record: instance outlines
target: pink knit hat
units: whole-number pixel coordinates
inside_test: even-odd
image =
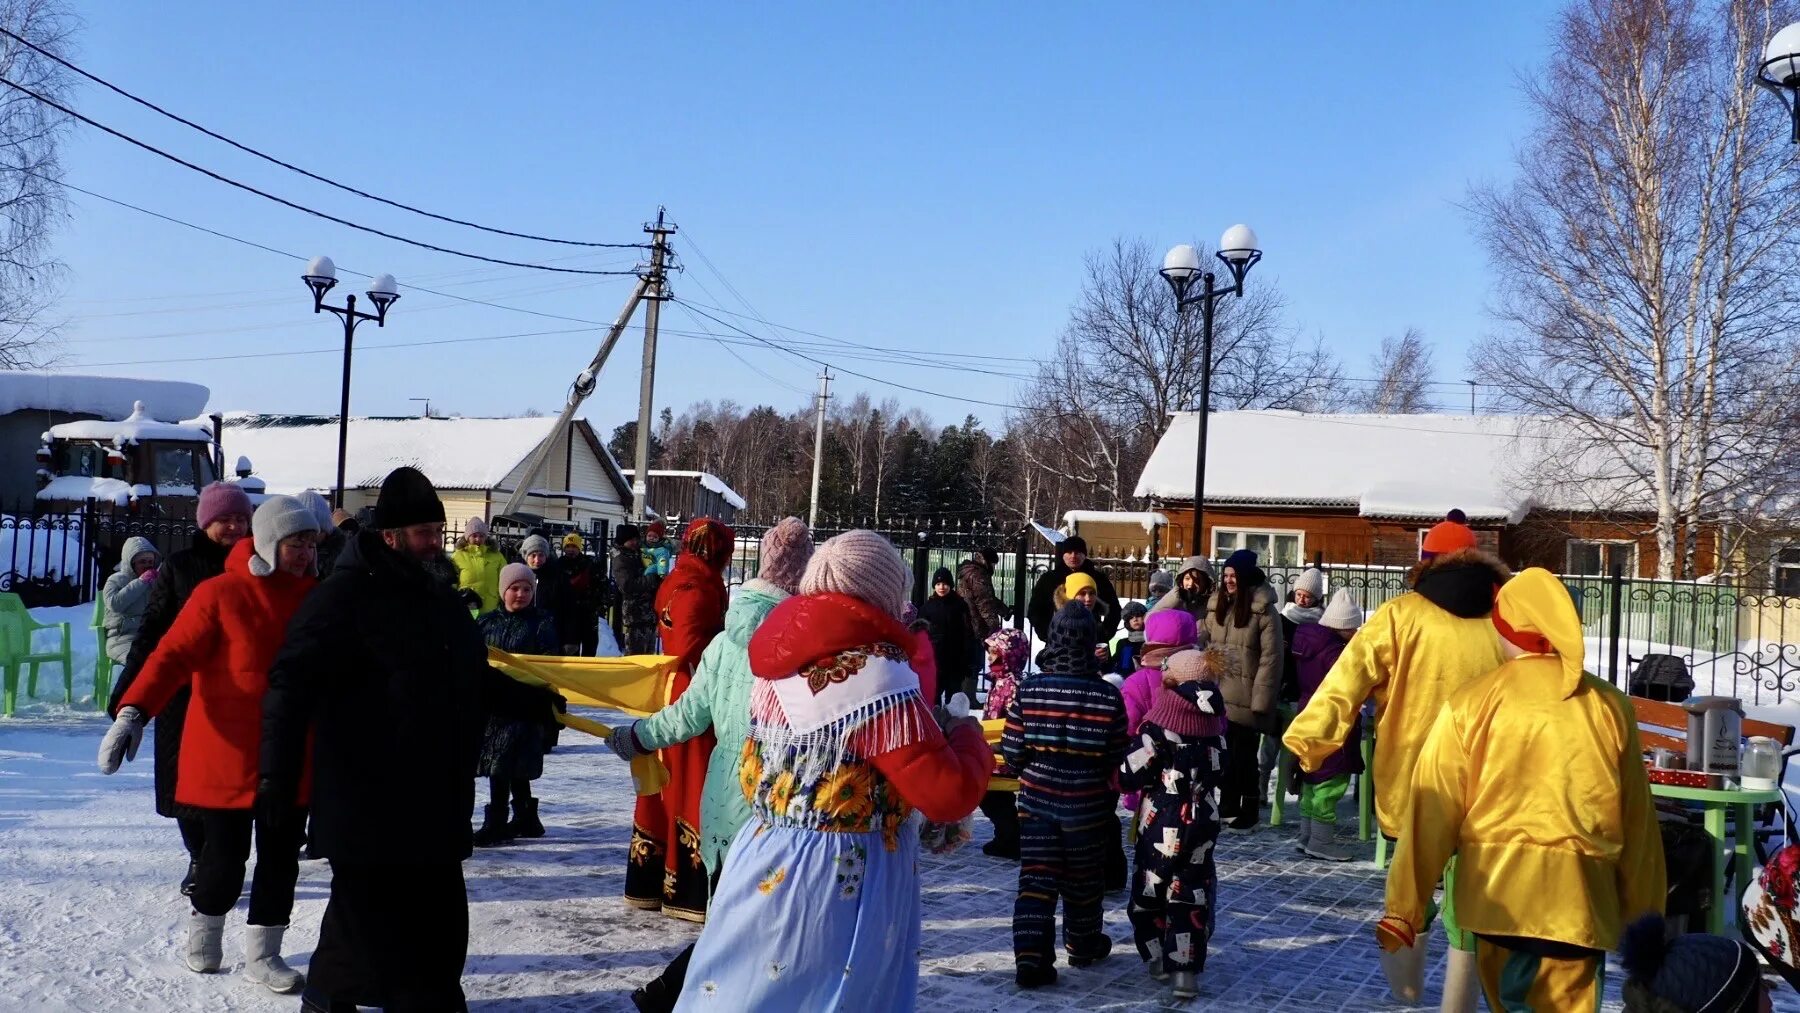
[[[234,514],[244,516],[247,525],[254,512],[254,508],[244,490],[236,483],[215,481],[204,488],[199,495],[196,513],[196,525],[203,529],[222,517]]]
[[[842,533],[828,540],[814,552],[799,585],[800,594],[839,593],[870,602],[897,619],[902,615],[911,588],[911,574],[899,552],[885,537],[872,531],[859,529]]]
[[[814,551],[812,536],[805,523],[796,517],[787,517],[769,529],[761,539],[759,577],[792,594],[797,591]]]

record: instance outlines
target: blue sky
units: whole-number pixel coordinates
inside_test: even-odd
[[[378,6],[317,1],[306,5],[109,3],[89,8],[75,59],[89,70],[237,139],[366,190],[481,223],[572,238],[634,242],[660,203],[683,228],[677,296],[746,313],[720,276],[766,319],[870,345],[1011,357],[997,369],[1021,373],[1050,352],[1080,286],[1083,256],[1119,235],[1209,243],[1237,220],[1256,227],[1267,255],[1250,280],[1279,283],[1293,328],[1323,336],[1359,377],[1380,337],[1416,325],[1438,346],[1439,380],[1461,381],[1466,346],[1489,327],[1487,265],[1459,204],[1472,180],[1504,179],[1530,120],[1517,81],[1544,60],[1557,8],[1552,3],[879,5],[589,4]],[[395,272],[405,293],[385,330],[359,330],[353,412],[405,415],[426,395],[436,411],[489,415],[555,409],[598,341],[595,332],[467,340],[583,326],[406,291],[408,283],[564,316],[610,321],[631,282],[486,266],[360,234],[244,195],[84,127],[67,146],[67,179],[76,186],[296,254],[330,253],[344,269]],[[336,413],[340,359],[335,321],[312,315],[295,260],[224,241],[77,194],[57,246],[66,263],[64,369],[197,380],[213,388],[213,408]],[[387,231],[502,258],[601,268],[630,267],[631,251],[578,252],[444,225],[355,198],[266,165],[85,83],[74,98],[83,113],[246,182]],[[726,349],[701,338],[667,337],[658,371],[657,406],[712,398],[800,407],[817,368],[759,346]],[[964,370],[843,359],[854,371],[935,392],[927,396],[847,377],[834,393],[896,396],[947,423],[970,411],[995,424],[1004,411],[937,395],[1010,403],[1014,381]],[[585,414],[605,429],[636,414],[639,342],[622,342]],[[664,327],[730,333],[671,306]],[[458,342],[381,350],[383,343]]]

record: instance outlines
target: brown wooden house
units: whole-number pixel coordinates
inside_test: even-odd
[[[1544,439],[1513,416],[1311,414],[1282,411],[1215,412],[1210,418],[1202,552],[1217,558],[1248,547],[1273,566],[1324,562],[1404,566],[1416,561],[1424,533],[1453,509],[1463,510],[1484,546],[1514,567],[1541,566],[1563,574],[1606,574],[1617,561],[1627,576],[1654,577],[1658,564],[1653,511],[1613,488],[1558,489],[1542,480],[1551,450]],[[1160,554],[1179,557],[1193,552],[1192,510],[1196,415],[1177,414],[1147,464],[1136,493],[1168,518]],[[1699,532],[1698,571],[1704,575],[1716,569],[1716,531]]]

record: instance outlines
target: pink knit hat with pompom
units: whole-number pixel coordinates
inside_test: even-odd
[[[759,577],[791,594],[797,591],[814,551],[812,536],[806,524],[797,517],[787,517],[766,531],[761,540]]]
[[[800,594],[841,593],[869,602],[896,619],[902,616],[911,586],[911,574],[900,553],[884,536],[872,531],[859,529],[838,534],[817,548],[808,564],[799,586]]]

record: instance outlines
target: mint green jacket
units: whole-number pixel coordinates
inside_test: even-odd
[[[704,784],[700,814],[701,856],[710,873],[720,870],[731,841],[752,813],[739,782],[739,767],[744,745],[750,735],[750,701],[753,679],[747,652],[752,634],[788,593],[762,579],[752,579],[737,590],[727,611],[724,629],[706,648],[687,691],[674,704],[633,725],[633,735],[644,749],[661,749],[694,738],[711,728],[716,738]]]

